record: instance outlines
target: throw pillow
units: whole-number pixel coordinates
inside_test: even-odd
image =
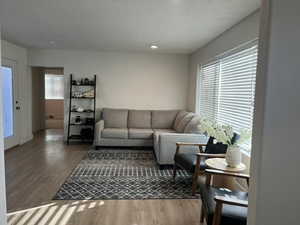
[[[192,119],[194,115],[193,113],[188,113],[188,114],[184,116],[182,120],[181,120],[176,128],[175,128],[177,132],[183,133],[186,126]]]
[[[200,129],[199,131],[198,125],[200,124],[200,116],[196,115],[195,115],[186,126],[184,130],[184,133],[200,133]]]
[[[177,128],[180,122],[184,117],[185,116],[190,112],[187,112],[182,110],[179,112],[178,113],[175,120],[173,128],[176,130],[177,130]]]

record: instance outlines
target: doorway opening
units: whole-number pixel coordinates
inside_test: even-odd
[[[44,130],[58,130],[62,131],[64,128],[64,68],[50,68],[32,67],[32,87],[33,93],[32,98],[33,107],[32,111],[34,120],[32,125],[34,133]]]

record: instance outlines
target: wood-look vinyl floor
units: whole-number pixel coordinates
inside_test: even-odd
[[[78,201],[53,201],[51,200],[59,188],[74,168],[86,153],[89,147],[86,145],[65,145],[62,140],[62,131],[58,130],[46,130],[48,131],[38,133],[33,140],[23,145],[10,150],[5,153],[6,167],[6,177],[8,220],[8,224],[23,225],[170,225],[200,225],[200,200],[104,200],[88,201],[90,200]]]

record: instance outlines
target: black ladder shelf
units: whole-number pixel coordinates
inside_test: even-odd
[[[94,79],[92,84],[87,84],[81,83],[77,84],[73,79],[73,75],[71,73],[70,75],[70,95],[69,106],[68,127],[67,140],[67,144],[69,144],[71,140],[73,140],[77,142],[93,143],[95,127],[95,122],[96,102],[96,75],[94,75]],[[83,100],[84,101],[92,101],[93,109],[89,109],[82,111],[80,111],[72,110],[72,104],[73,100],[76,100],[76,102]],[[93,88],[90,90],[94,90],[94,96],[92,97],[78,97],[74,96],[74,87],[88,87]],[[72,134],[72,127],[88,127],[92,128],[92,133],[93,135],[89,138],[88,139],[84,138],[79,134]],[[92,119],[94,123],[76,123],[71,121],[74,119],[75,114],[82,115],[86,115],[84,114],[91,115],[92,113],[92,116],[88,116],[88,118]]]

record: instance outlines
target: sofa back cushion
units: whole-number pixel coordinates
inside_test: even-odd
[[[178,112],[178,110],[154,110],[156,111],[152,111],[152,122],[151,122],[153,130],[154,129],[172,129],[174,124],[174,122]]]
[[[194,115],[194,116],[186,126],[184,130],[184,133],[200,133],[200,130],[198,126],[199,126],[201,117],[197,115]]]
[[[184,117],[185,116],[189,113],[189,112],[182,110],[180,111],[179,111],[176,117],[173,128],[175,129],[173,130],[176,130],[176,126],[177,128],[180,122]]]
[[[128,112],[128,110],[126,109],[116,109],[105,108],[104,107],[103,112],[104,128],[127,128]]]
[[[129,110],[128,115],[128,128],[151,128],[151,111],[147,110]]]
[[[185,128],[190,121],[191,121],[195,114],[193,113],[189,113],[187,114],[180,120],[178,124],[175,128],[176,131],[182,133],[184,132]]]

